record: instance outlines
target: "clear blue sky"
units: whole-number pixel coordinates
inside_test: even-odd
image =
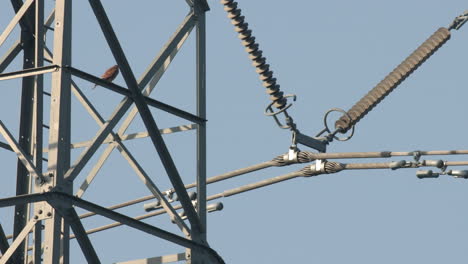
[[[297,179],[221,200],[225,210],[209,215],[208,233],[210,245],[229,263],[317,263],[324,264],[347,263],[427,263],[467,263],[466,246],[468,213],[466,207],[468,181],[446,177],[426,180],[416,179],[415,170],[344,171],[339,174]],[[447,27],[455,17],[468,9],[466,0],[391,1],[297,1],[239,0],[239,4],[283,90],[297,95],[298,99],[290,111],[302,132],[312,136],[322,129],[322,115],[331,107],[348,109],[434,32],[440,27]],[[356,135],[348,143],[332,142],[328,152],[371,151],[400,151],[466,149],[466,107],[468,66],[468,24],[459,31],[454,31],[450,40],[373,111],[356,126]],[[290,140],[290,132],[277,128],[273,120],[262,114],[268,98],[219,1],[209,1],[212,10],[207,13],[208,157],[208,175],[211,176],[268,160],[287,151]],[[188,12],[184,0],[103,1],[136,76],[140,75]],[[96,75],[115,63],[86,1],[74,1],[73,28],[73,66]],[[182,252],[182,249],[127,228],[119,228],[90,236],[103,263],[108,263]],[[153,94],[154,98],[189,111],[195,111],[195,75],[194,34],[192,34]],[[84,198],[106,206],[150,194],[116,151]],[[195,133],[188,132],[164,136],[185,182],[190,184],[195,178]],[[163,190],[169,187],[166,175],[148,138],[125,143],[142,162],[143,166]],[[19,81],[0,82],[3,94],[0,98],[0,118],[16,135],[19,112]],[[301,169],[304,164],[253,173],[208,186],[209,195],[249,183]],[[79,86],[91,99],[103,116],[108,117],[122,97],[100,88],[91,91],[92,84],[75,78]],[[73,141],[89,140],[99,128],[76,100],[73,104]],[[0,152],[3,175],[0,193],[2,197],[13,195],[16,164],[12,153]],[[154,115],[160,128],[188,123],[155,110]],[[1,1],[0,6],[0,29],[5,28],[12,13],[9,1]],[[159,216],[146,221],[177,233],[167,216]],[[11,210],[0,208],[0,222],[11,232]],[[88,229],[110,221],[97,218],[83,222]],[[75,240],[72,258],[76,264],[84,262]],[[142,205],[121,211],[134,216],[144,213]],[[0,49],[1,57],[18,35],[17,30]],[[138,119],[128,132],[143,132],[142,122]],[[440,159],[467,160],[466,156],[440,157]],[[20,69],[18,59],[8,70]],[[84,176],[80,176],[75,185],[79,186]],[[124,85],[120,76],[115,82]],[[83,172],[90,172],[92,164]]]

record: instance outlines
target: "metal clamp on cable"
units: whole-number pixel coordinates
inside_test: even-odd
[[[448,28],[449,30],[456,29],[454,30],[459,30],[468,20],[468,10],[461,15],[455,18],[455,19]]]
[[[438,178],[440,174],[441,173],[435,173],[431,170],[421,170],[416,172],[416,176],[420,179],[429,178]]]
[[[389,164],[389,168],[392,170],[394,170],[405,167],[406,164],[407,166],[407,162],[405,160],[401,160],[401,161],[392,162]]]
[[[298,155],[299,151],[297,148],[291,147],[290,146],[289,152],[283,155],[283,160],[285,164],[285,165],[299,163],[298,159]]]
[[[449,170],[448,172],[447,170],[447,175],[454,176],[455,178],[459,178],[468,179],[468,170]]]
[[[438,168],[442,169],[443,172],[444,170],[444,166],[445,166],[443,161],[441,160],[424,160],[419,163],[423,166],[437,167]]]

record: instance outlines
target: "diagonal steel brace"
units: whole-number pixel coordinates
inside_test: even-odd
[[[150,137],[159,155],[163,165],[186,213],[193,230],[200,232],[201,230],[199,218],[191,202],[174,162],[160,133],[156,123],[150,111],[138,86],[136,79],[126,58],[122,48],[114,31],[100,0],[88,0],[93,10],[115,59],[122,73],[123,78],[132,94],[133,99],[139,111],[143,121],[150,135]]]

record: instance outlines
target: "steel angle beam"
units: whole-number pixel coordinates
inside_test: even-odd
[[[160,52],[153,61],[143,75],[143,77],[138,80],[138,85],[141,90],[148,84],[159,69],[163,68],[166,61],[170,57],[174,50],[178,49],[181,42],[191,31],[195,24],[195,14],[191,13],[186,16],[184,20],[175,33],[169,40],[165,45]]]
[[[187,4],[191,7],[193,7],[193,0],[185,0]]]
[[[22,30],[26,30],[30,32],[33,32],[33,21],[30,17],[26,16],[27,17],[23,17],[19,22],[20,26],[21,26]],[[15,12],[16,13],[18,13],[24,4],[22,0],[10,0],[10,1]]]
[[[119,67],[123,77],[129,89],[132,93],[132,96],[142,118],[144,124],[150,134],[150,137],[160,157],[162,163],[177,194],[187,214],[188,218],[193,230],[197,232],[201,232],[200,222],[197,214],[192,204],[173,160],[167,148],[151,113],[140,90],[137,82],[121,46],[102,5],[99,0],[88,0],[98,21],[110,48]]]
[[[0,142],[0,148],[7,149],[5,150],[13,151],[13,150],[10,146],[9,144],[2,142]]]
[[[123,87],[113,83],[107,81],[72,67],[65,67],[71,73],[76,76],[94,83],[118,93],[133,99],[133,95],[131,91]],[[199,124],[207,121],[206,120],[190,113],[167,104],[146,96],[143,96],[143,100],[149,105],[164,111],[185,119]]]
[[[191,121],[200,125],[204,124],[207,120],[204,118],[187,112],[162,102],[156,100],[152,98],[143,96],[144,101],[149,105],[174,115],[185,119],[189,121]]]
[[[22,46],[20,41],[18,39],[18,41],[13,44],[13,45],[7,52],[0,60],[0,73],[2,73],[16,57],[21,51],[22,50]]]
[[[173,127],[161,129],[159,130],[161,134],[170,134],[180,132],[188,131],[196,129],[197,126],[195,124],[192,124],[188,125],[184,125]],[[137,133],[127,134],[120,136],[120,138],[122,141],[135,139],[144,138],[149,136],[148,132],[141,132]]]
[[[103,87],[125,96],[130,97],[132,96],[131,92],[127,89],[111,82],[106,81],[101,78],[95,76],[70,66],[65,66],[64,69],[65,69],[71,73],[71,74],[80,78],[86,80]]]
[[[206,1],[194,0],[194,8],[197,16],[196,35],[196,99],[197,115],[203,118],[206,118],[206,22],[205,13],[208,8]],[[206,203],[207,181],[207,166],[206,162],[207,158],[206,145],[207,136],[206,131],[206,124],[199,124],[196,133],[196,152],[197,170],[196,174],[197,192],[197,211],[200,221],[200,233],[195,235],[200,236],[196,238],[206,242],[207,238],[207,208]],[[192,263],[206,263],[203,253],[195,250],[187,250],[186,252]]]
[[[75,208],[71,208],[64,211],[59,211],[69,224],[72,229],[74,234],[83,253],[88,263],[98,264],[101,263],[97,254],[77,214]]]
[[[60,187],[63,192],[72,193],[72,184],[65,179],[65,173],[70,169],[70,150],[71,118],[71,75],[62,68],[72,63],[72,2],[67,0],[55,0],[55,26],[53,44],[53,64],[61,66],[56,72],[52,73],[51,80],[51,86],[50,115],[49,120],[50,128],[48,138],[48,145],[49,151],[47,169],[53,176],[48,184],[43,187],[48,188]],[[66,264],[69,263],[69,257],[70,247],[68,238],[70,231],[70,226],[59,214],[52,210],[52,216],[44,221],[44,235],[43,244],[45,245],[43,253],[43,258],[45,263],[57,264],[61,261]],[[72,205],[67,203],[63,203],[64,208]]]
[[[135,260],[115,263],[116,264],[158,264],[175,262],[187,260],[186,259],[185,253],[180,253],[178,254],[168,255],[155,257],[144,259]]]
[[[21,148],[12,135],[7,129],[3,123],[4,122],[0,121],[0,132],[10,145],[10,146],[17,155],[20,160],[27,169],[31,175],[44,181],[44,179],[42,175],[36,168],[34,164],[29,160],[28,156]]]
[[[190,230],[188,226],[182,220],[175,210],[149,176],[143,169],[136,160],[130,153],[129,151],[122,142],[119,142],[117,146],[119,150],[125,159],[129,162],[130,166],[134,169],[137,174],[153,195],[160,201],[162,206],[173,220],[186,236],[190,236]]]
[[[7,80],[17,78],[21,78],[38,75],[57,71],[60,67],[56,65],[49,65],[51,66],[46,66],[34,68],[27,69],[19,71],[12,72],[0,74],[0,81],[5,80]]]
[[[210,8],[207,1],[205,0],[192,0],[196,5],[194,6],[198,6],[197,5],[201,7],[202,11],[205,12],[210,10]]]
[[[8,239],[7,241],[6,235],[3,228],[1,224],[0,225],[0,253],[3,254],[8,250],[9,246]]]
[[[33,263],[41,263],[42,257],[42,221],[37,221],[35,226],[34,228],[33,237],[33,241],[34,245],[32,249],[33,251]]]

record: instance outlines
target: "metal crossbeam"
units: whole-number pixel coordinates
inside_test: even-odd
[[[32,76],[41,75],[43,74],[57,71],[60,68],[56,65],[51,65],[49,66],[45,66],[36,68],[26,69],[24,70],[0,74],[0,81],[18,78],[22,78]]]
[[[149,105],[172,114],[190,121],[200,124],[206,122],[206,120],[183,110],[182,110],[146,96],[142,96],[145,103]],[[66,67],[73,75],[100,85],[113,91],[133,99],[133,95],[131,91],[120,86],[116,84],[105,81],[97,77],[79,70],[72,67]]]
[[[196,129],[198,127],[194,124],[189,124],[191,125],[184,125],[180,126],[161,129],[159,130],[161,134],[170,134],[180,132],[188,131]],[[140,133],[135,133],[123,135],[119,137],[121,141],[126,141],[135,139],[139,139],[149,137],[149,133],[147,132],[138,132]],[[72,143],[70,147],[73,149],[79,148],[83,148],[88,146],[93,142],[91,141],[82,141],[84,142],[80,142]],[[107,144],[115,142],[115,140],[111,138],[108,137],[107,139],[103,141],[103,144]],[[48,150],[44,148],[44,152],[48,152]]]

